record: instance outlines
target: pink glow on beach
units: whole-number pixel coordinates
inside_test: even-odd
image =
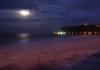
[[[7,44],[4,48],[0,48],[0,68],[11,65],[16,69],[13,70],[31,70],[33,67],[33,70],[35,70],[36,66],[40,65],[38,64],[45,65],[52,65],[56,67],[57,65],[58,67],[61,66],[70,67],[71,65],[75,65],[74,64],[79,62],[79,61],[84,59],[90,56],[96,52],[100,50],[100,37],[73,37],[71,38],[66,39],[68,38],[64,39],[66,40],[61,40],[53,39],[47,40],[36,42],[18,42],[12,43],[8,45]]]

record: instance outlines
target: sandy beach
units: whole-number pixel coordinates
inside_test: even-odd
[[[74,37],[62,38],[55,38],[38,41],[23,40],[14,42],[12,43],[6,44],[8,45],[2,46],[0,48],[0,70],[91,70],[95,70],[95,69],[89,69],[85,69],[83,64],[80,65],[81,61],[83,62],[83,61],[88,59],[89,60],[88,58],[91,58],[92,56],[93,55],[99,51],[100,51],[100,37],[98,36],[72,36]],[[77,67],[83,67],[82,69]],[[96,60],[91,60],[94,61]],[[96,70],[98,70],[100,69],[99,67],[99,69]],[[100,56],[99,54],[98,56]],[[88,66],[88,63],[87,64]]]

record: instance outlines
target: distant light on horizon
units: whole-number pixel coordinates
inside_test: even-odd
[[[57,32],[55,32],[55,34],[60,35],[66,35],[68,33],[61,31]]]

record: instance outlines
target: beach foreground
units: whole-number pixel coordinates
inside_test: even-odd
[[[0,70],[85,70],[87,69],[76,68],[78,67],[82,67],[82,64],[81,66],[77,64],[81,62],[82,61],[87,59],[97,52],[100,51],[100,37],[98,36],[73,36],[75,37],[61,38],[54,38],[47,40],[42,40],[38,42],[39,41],[34,42],[29,40],[24,41],[26,40],[17,41],[12,43],[6,44],[8,45],[2,46],[0,48]],[[89,69],[86,70],[96,70],[91,68]],[[89,66],[87,61],[87,66]],[[100,70],[100,68],[96,69],[99,70]],[[94,59],[91,61],[95,61]],[[99,54],[98,56],[100,56]]]

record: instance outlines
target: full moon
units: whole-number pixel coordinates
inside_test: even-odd
[[[22,16],[29,16],[30,15],[30,11],[28,10],[20,10],[18,13]]]

